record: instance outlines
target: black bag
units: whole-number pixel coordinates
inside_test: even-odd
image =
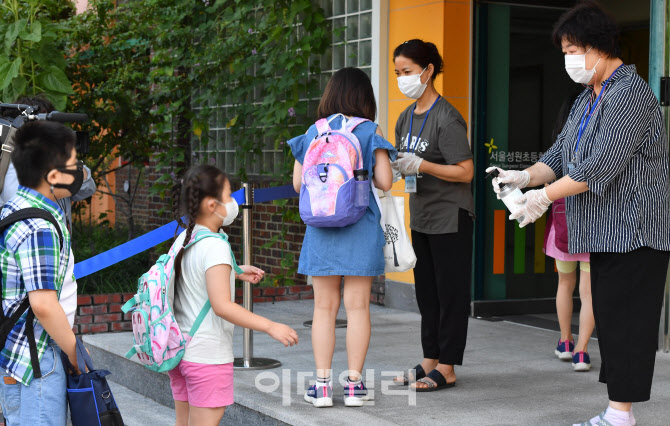
[[[123,421],[109,386],[105,377],[111,373],[106,370],[95,370],[91,359],[82,342],[77,337],[77,364],[81,374],[76,375],[67,355],[61,350],[61,357],[67,376],[67,394],[73,426],[87,426],[91,425],[108,426],[124,426]],[[89,371],[85,372],[87,366]]]

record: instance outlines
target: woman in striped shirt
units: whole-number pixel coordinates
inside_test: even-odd
[[[564,14],[554,28],[553,39],[565,55],[566,70],[573,80],[587,86],[574,104],[565,126],[555,142],[538,163],[524,171],[501,171],[498,182],[513,183],[522,188],[552,182],[548,187],[527,191],[520,202],[525,204],[509,218],[525,217],[522,227],[542,216],[553,200],[566,197],[570,253],[591,252],[591,266],[593,306],[602,361],[599,381],[607,384],[610,402],[607,410],[582,425],[635,425],[631,403],[649,400],[657,345],[663,292],[670,254],[670,193],[668,143],[660,106],[648,85],[636,72],[635,66],[622,64],[616,26],[612,18],[591,2],[580,4]]]

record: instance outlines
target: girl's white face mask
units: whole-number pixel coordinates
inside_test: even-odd
[[[568,74],[574,82],[586,85],[590,82],[596,72],[596,67],[601,59],[599,58],[597,63],[591,70],[587,70],[585,66],[585,59],[586,55],[591,49],[590,47],[585,54],[575,55],[565,55],[565,67]]]
[[[225,217],[214,211],[214,214],[219,217],[223,221],[222,226],[227,226],[233,223],[233,222],[239,213],[239,206],[236,200],[234,198],[233,200],[225,204],[217,200],[215,200],[217,203],[225,207],[227,213]]]
[[[419,74],[404,76],[397,77],[398,85],[400,91],[406,96],[413,99],[418,99],[423,93],[427,87],[427,81],[425,84],[421,84],[421,76],[426,69],[425,67],[424,70]]]

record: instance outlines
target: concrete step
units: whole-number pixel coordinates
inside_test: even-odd
[[[168,413],[169,421],[163,421],[151,420],[134,424],[150,425],[155,424],[173,424],[175,420],[174,407],[168,373],[155,373],[147,369],[134,357],[129,361],[124,355],[132,343],[132,333],[128,332],[121,333],[106,333],[84,336],[83,340],[91,355],[96,368],[107,369],[112,373],[107,379],[126,390],[142,397],[144,401],[149,401],[156,406],[161,407]],[[233,406],[229,407],[221,424],[286,425],[285,423],[242,403],[236,402]],[[130,402],[126,411],[142,411],[142,402],[134,403]],[[124,404],[128,401],[121,402],[116,398],[125,421],[129,424],[124,413]],[[239,395],[236,391],[236,401],[240,401]]]
[[[109,384],[126,426],[158,426],[174,424],[175,420],[175,413],[174,409],[169,408],[139,394],[121,385],[110,380]]]

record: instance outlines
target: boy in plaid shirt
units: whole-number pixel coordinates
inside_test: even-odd
[[[76,365],[76,340],[65,313],[58,301],[70,256],[70,238],[58,200],[70,196],[78,191],[83,179],[82,163],[77,161],[75,147],[76,137],[73,131],[58,123],[37,121],[25,124],[15,134],[16,145],[11,158],[16,168],[20,186],[18,192],[0,211],[0,220],[24,208],[40,208],[53,215],[60,229],[60,236],[55,225],[46,220],[34,218],[21,221],[10,226],[0,234],[0,277],[2,288],[2,306],[4,317],[10,317],[27,298],[31,308],[22,315],[8,333],[6,341],[0,343],[0,403],[8,425],[65,425],[67,408],[66,397],[66,375],[60,359],[61,349],[68,356],[72,364]],[[37,361],[31,357],[30,346],[36,347]],[[33,337],[26,325],[32,321]]]

